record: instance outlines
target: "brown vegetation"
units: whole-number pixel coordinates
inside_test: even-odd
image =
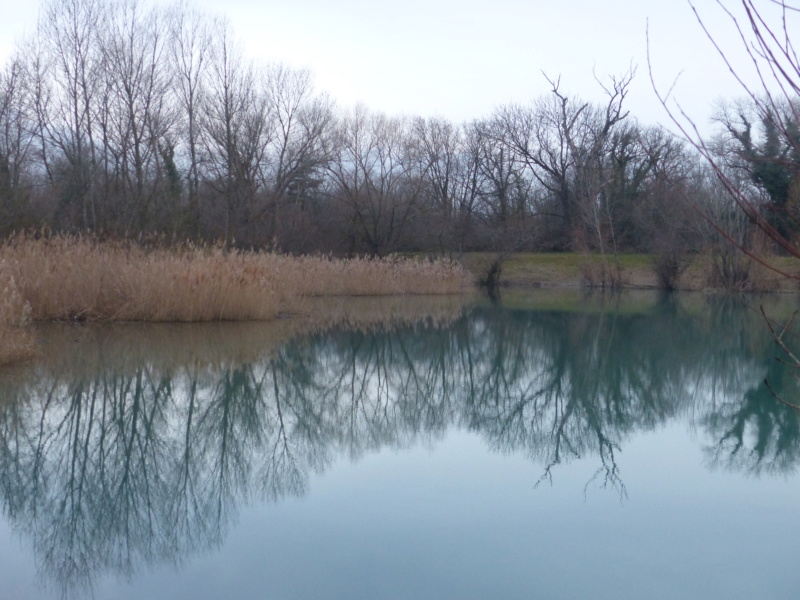
[[[20,293],[13,276],[4,261],[0,261],[0,364],[7,363],[28,358],[34,354],[34,345],[32,336],[26,327],[30,319],[30,305],[26,303]]]
[[[321,296],[361,296],[403,294],[442,294],[457,293],[469,285],[469,279],[461,267],[451,262],[392,258],[380,259],[335,259],[323,257],[294,257],[268,253],[232,251],[221,248],[186,245],[176,248],[146,248],[125,242],[97,242],[84,238],[58,237],[44,240],[18,235],[0,246],[2,298],[0,306],[0,326],[3,332],[0,360],[4,362],[29,355],[33,345],[24,327],[28,320],[189,322],[225,320],[269,320],[283,313],[299,312],[299,298]]]

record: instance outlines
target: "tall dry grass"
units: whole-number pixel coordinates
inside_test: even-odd
[[[35,239],[18,236],[0,247],[0,255],[12,266],[22,296],[30,303],[32,320],[56,320],[193,321],[267,319],[277,315],[281,289],[276,280],[280,275],[277,256],[227,253],[220,249],[185,246],[180,248],[147,250],[130,243],[98,243],[82,238]]]
[[[292,282],[295,296],[378,296],[412,294],[425,295],[454,294],[472,286],[471,276],[456,262],[442,259],[435,261],[392,257],[380,259],[370,258],[337,259],[320,257],[287,258],[295,275]]]
[[[26,327],[30,321],[31,307],[25,300],[20,292],[12,272],[4,260],[0,260],[0,364],[5,364],[32,357],[35,351],[33,336]]]
[[[169,248],[143,248],[130,242],[99,242],[79,237],[57,237],[42,239],[21,235],[7,240],[0,247],[5,283],[0,320],[8,330],[23,331],[21,323],[26,320],[194,322],[224,320],[269,320],[283,313],[297,312],[298,300],[305,297],[334,296],[365,296],[407,294],[449,294],[461,291],[470,285],[467,273],[456,263],[393,258],[340,260],[322,257],[292,257],[268,253],[229,251],[222,248],[187,245]]]

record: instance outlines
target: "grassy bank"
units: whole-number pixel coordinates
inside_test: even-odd
[[[499,282],[500,286],[521,287],[596,287],[598,283],[597,272],[604,261],[599,256],[576,253],[514,253],[503,259]],[[629,289],[658,289],[660,285],[655,269],[655,257],[643,254],[620,254],[616,258],[610,257],[604,263],[615,268],[619,266],[619,287]],[[696,291],[719,289],[712,276],[712,259],[705,255],[697,255],[689,261],[676,283],[676,289]],[[798,290],[798,280],[787,278],[753,262],[750,268],[751,292],[793,292]],[[484,277],[499,254],[475,252],[462,255],[460,261],[476,283]],[[772,257],[769,261],[785,272],[796,273],[800,267],[792,257]]]
[[[3,302],[0,306],[0,363],[29,355],[32,347],[25,326],[29,320],[178,322],[270,320],[282,313],[297,312],[298,299],[323,296],[366,296],[408,294],[451,294],[470,287],[469,276],[454,262],[405,259],[357,259],[339,260],[322,257],[291,257],[268,253],[227,251],[221,248],[192,246],[146,249],[130,243],[100,243],[81,238],[35,239],[17,236],[0,246],[0,267],[3,283]]]

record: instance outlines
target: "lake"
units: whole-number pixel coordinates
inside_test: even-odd
[[[795,553],[800,535],[800,412],[785,402],[800,402],[800,388],[763,315],[782,323],[796,310],[795,298],[640,293],[606,296],[537,290],[506,294],[501,302],[447,298],[322,301],[307,317],[266,323],[221,323],[197,325],[41,325],[43,356],[33,363],[0,371],[0,599],[240,599],[703,598],[797,598],[800,582]]]

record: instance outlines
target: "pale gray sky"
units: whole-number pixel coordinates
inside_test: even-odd
[[[202,10],[227,16],[250,56],[267,61],[280,61],[312,71],[318,90],[327,91],[342,106],[362,102],[370,108],[392,114],[437,115],[459,121],[488,116],[496,106],[513,102],[527,102],[547,92],[549,87],[541,72],[561,77],[563,90],[589,100],[600,100],[603,94],[592,75],[623,74],[631,64],[639,67],[626,106],[643,123],[668,122],[656,99],[648,77],[646,29],[649,20],[651,54],[656,80],[666,90],[680,73],[674,94],[701,125],[709,120],[715,97],[737,97],[742,94],[705,36],[686,0],[407,0],[391,3],[363,0],[195,0]],[[0,28],[0,60],[6,61],[16,38],[34,30],[39,5],[15,0],[0,0],[3,6]],[[740,54],[740,43],[714,0],[694,1],[722,44]]]

